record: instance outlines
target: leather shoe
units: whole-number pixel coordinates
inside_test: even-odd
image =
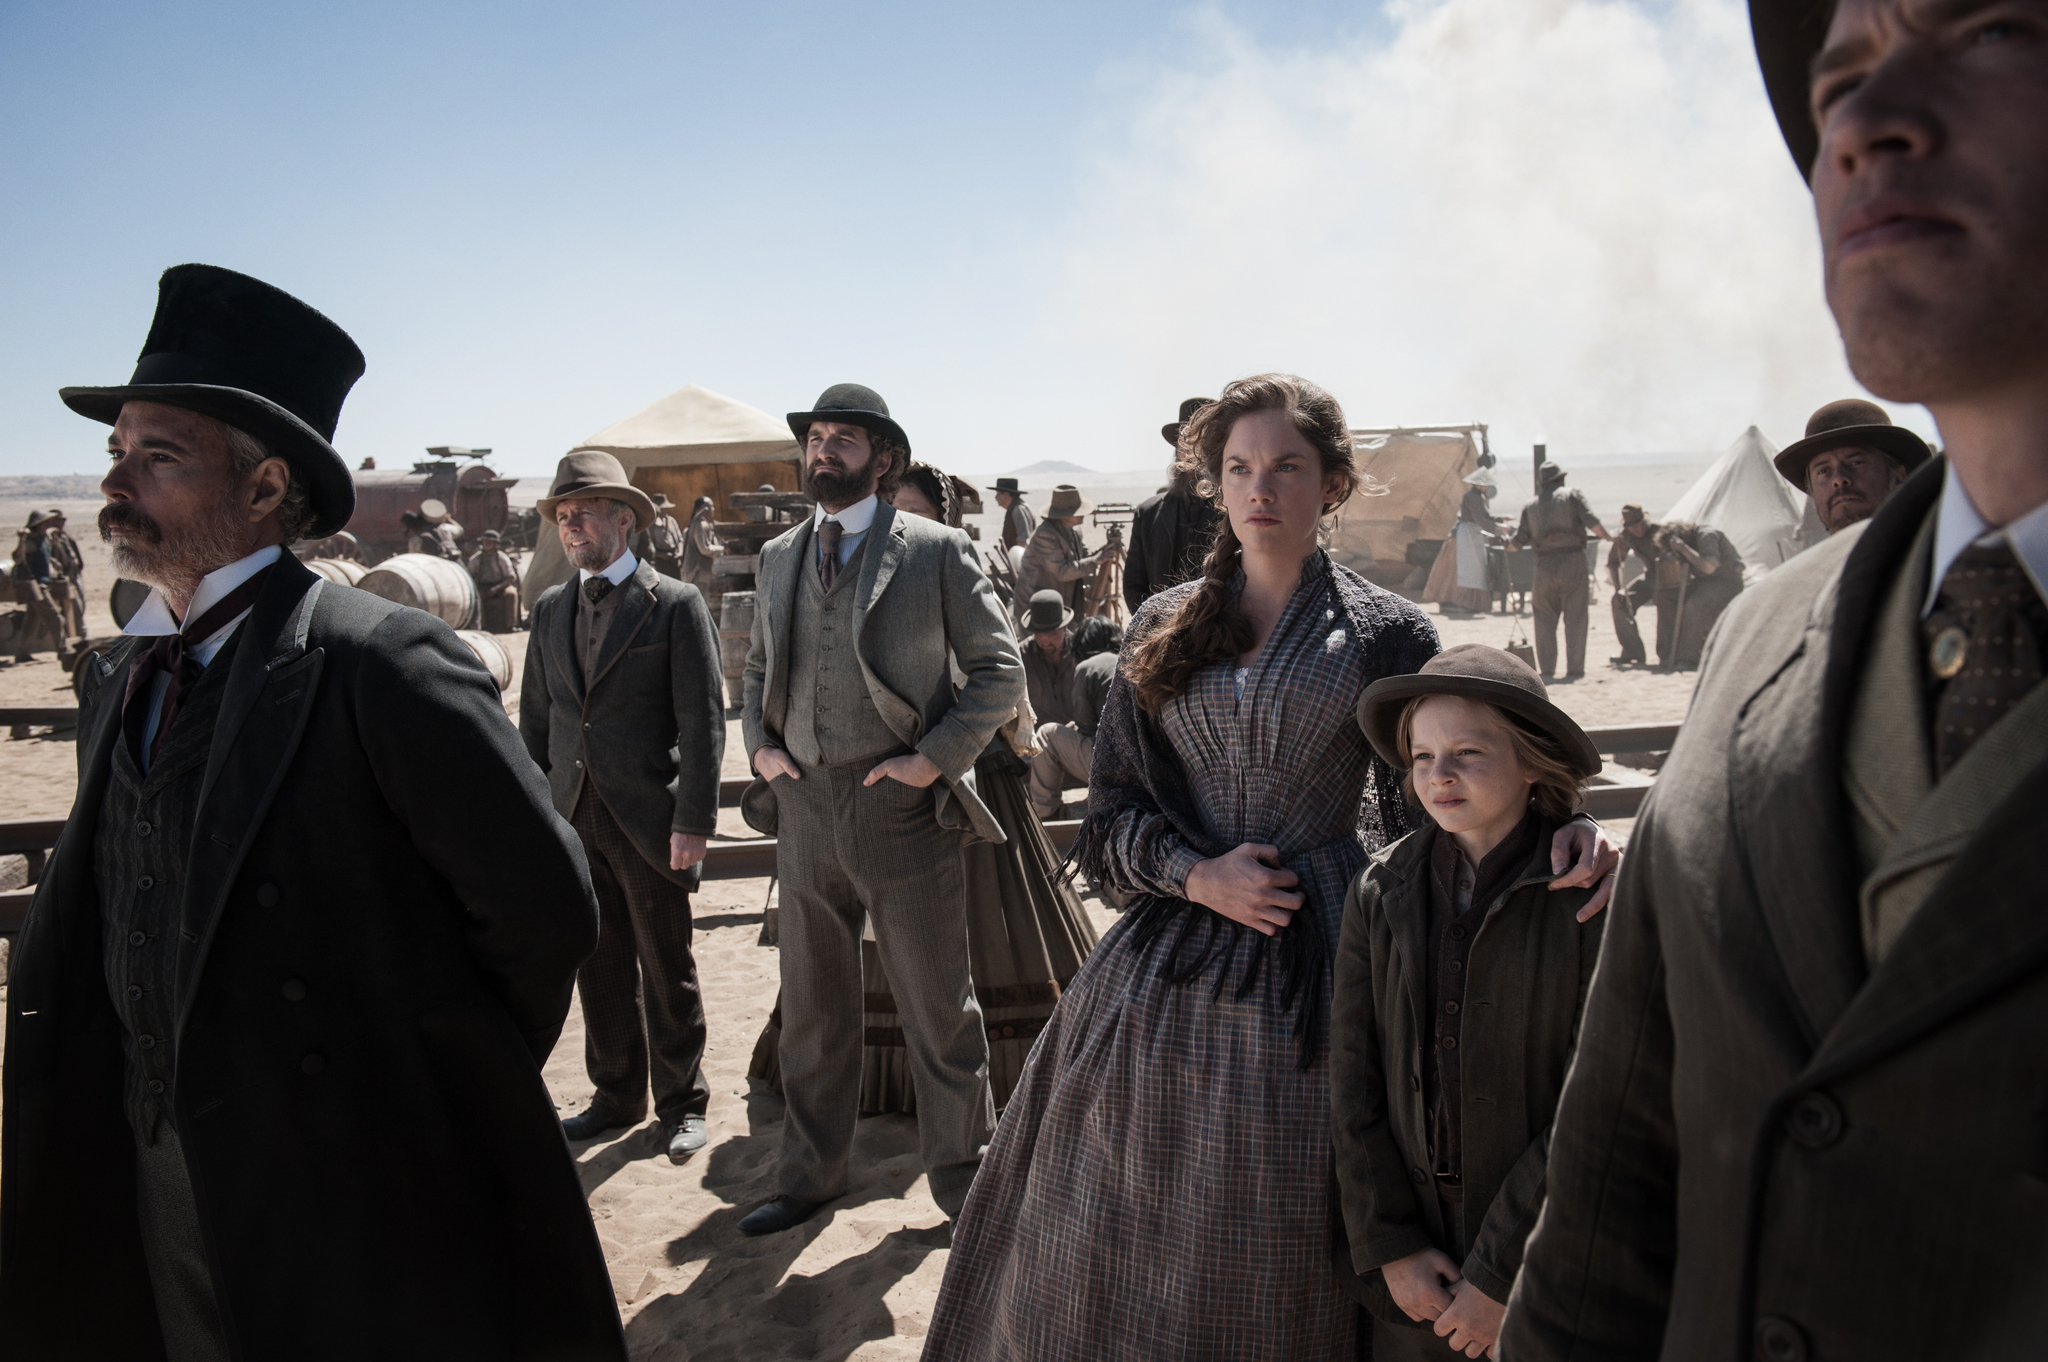
[[[666,1149],[667,1155],[672,1164],[682,1165],[693,1155],[705,1148],[708,1143],[708,1134],[705,1117],[700,1115],[687,1115],[666,1129],[667,1138]]]
[[[775,1233],[794,1227],[810,1219],[824,1207],[824,1202],[813,1203],[802,1201],[786,1195],[779,1195],[742,1218],[738,1227],[743,1234],[757,1236]]]
[[[642,1117],[619,1112],[609,1106],[595,1104],[586,1111],[561,1121],[563,1135],[567,1141],[574,1142],[592,1139],[610,1130],[626,1128],[638,1124]]]

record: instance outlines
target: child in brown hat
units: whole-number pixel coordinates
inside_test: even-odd
[[[1542,1204],[1547,1143],[1601,939],[1602,920],[1576,921],[1590,890],[1551,890],[1550,836],[1578,808],[1582,786],[1602,765],[1587,735],[1550,701],[1533,667],[1500,649],[1470,645],[1441,652],[1416,674],[1377,681],[1360,698],[1359,722],[1379,754],[1407,775],[1407,794],[1431,821],[1376,855],[1348,892],[1334,977],[1331,1065],[1337,1168],[1350,1257],[1342,1269],[1375,1317],[1375,1359],[1441,1358],[1445,1343],[1475,1359],[1494,1345],[1523,1250]]]

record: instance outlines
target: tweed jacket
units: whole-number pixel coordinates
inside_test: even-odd
[[[1532,859],[1490,905],[1475,904],[1466,916],[1480,918],[1470,947],[1458,1051],[1463,1078],[1460,1149],[1470,1244],[1459,1269],[1495,1301],[1506,1301],[1543,1200],[1549,1129],[1565,1077],[1598,953],[1605,915],[1582,924],[1575,919],[1591,890],[1550,890],[1552,825],[1544,824]],[[1355,1274],[1366,1303],[1390,1323],[1407,1324],[1377,1271],[1390,1261],[1451,1242],[1428,1171],[1427,1108],[1422,1076],[1436,1021],[1427,1016],[1431,856],[1442,832],[1427,823],[1376,855],[1348,892],[1334,973],[1331,1080],[1337,1168],[1351,1256],[1346,1275]]]
[[[883,502],[866,536],[855,587],[855,651],[871,703],[892,732],[939,767],[943,777],[932,785],[939,825],[994,843],[1007,840],[975,788],[973,764],[1025,697],[1024,667],[1006,617],[964,531],[898,512]],[[763,546],[757,574],[756,612],[743,686],[742,729],[749,758],[765,744],[780,745],[788,706],[789,639],[799,578],[816,557],[809,519]],[[769,787],[757,780],[748,800],[756,802]],[[956,688],[948,650],[966,681]]]
[[[2048,1322],[2048,1143],[2042,1075],[2048,1072],[2048,930],[2038,857],[2048,826],[2048,688],[2039,688],[1924,799],[1885,851],[1886,863],[1931,866],[1918,906],[1873,968],[1859,912],[1860,863],[1844,769],[1851,715],[1873,655],[1920,656],[1916,603],[1897,617],[1880,609],[1893,590],[1926,592],[1925,528],[1945,471],[1936,458],[1906,483],[1872,519],[1800,555],[1736,598],[1711,639],[1690,714],[1634,830],[1551,1145],[1550,1195],[1511,1302],[1499,1355],[1506,1360],[1857,1358],[1865,1362],[2019,1356],[2016,1332]],[[1899,747],[1926,743],[1924,719],[1895,725]],[[1918,664],[1908,662],[1900,703],[1915,714]],[[1901,638],[1873,638],[1884,619]]]
[[[318,578],[286,554],[272,570],[232,652],[181,887],[175,1111],[217,1296],[238,1358],[623,1358],[626,1352],[603,1256],[540,1069],[565,1020],[576,968],[597,941],[596,911],[584,858],[474,656],[439,619]],[[130,661],[150,640],[133,638],[83,661],[78,793],[11,960],[0,1147],[0,1354],[10,1359],[161,1358],[164,1351],[137,1222],[134,1137],[123,1113],[120,1026],[109,1000],[93,854]]]
[[[534,762],[547,773],[555,809],[565,819],[572,816],[586,778],[594,784],[614,817],[647,864],[688,890],[698,887],[701,869],[670,870],[670,832],[708,836],[715,831],[725,730],[718,636],[698,588],[662,574],[644,559],[616,590],[616,614],[604,635],[592,685],[586,688],[575,641],[578,575],[544,592],[535,605],[520,701],[520,733]]]

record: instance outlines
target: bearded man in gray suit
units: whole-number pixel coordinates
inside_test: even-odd
[[[1547,1201],[1512,1295],[1498,1354],[1514,1362],[1622,1359],[1906,1362],[2048,1356],[2048,1126],[2048,936],[2040,858],[2048,823],[2048,598],[2048,17],[2045,0],[1751,0],[1757,47],[1781,125],[1814,194],[1828,297],[1856,378],[1881,398],[1926,404],[1946,444],[1867,519],[1775,570],[1728,608],[1706,653],[1688,719],[1635,826],[1549,1150]]]
[[[772,795],[781,883],[782,1073],[787,1109],[776,1197],[740,1221],[745,1234],[768,1234],[802,1223],[843,1192],[857,1117],[864,1026],[861,942],[865,915],[899,1002],[916,1091],[923,1157],[933,1198],[949,1217],[958,1216],[993,1125],[985,1025],[970,977],[961,850],[966,839],[1005,840],[973,786],[972,764],[1025,693],[1024,667],[1000,606],[964,532],[898,513],[883,499],[909,461],[910,444],[879,395],[860,385],[840,384],[788,421],[804,452],[806,490],[818,501],[812,518],[764,546],[760,556],[754,629],[744,679],[743,734],[758,780],[748,796],[750,820],[762,824],[765,797]]]

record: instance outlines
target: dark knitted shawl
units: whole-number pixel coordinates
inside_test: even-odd
[[[1092,882],[1123,885],[1111,862],[1106,829],[1127,808],[1164,815],[1167,822],[1154,836],[1175,833],[1204,858],[1222,855],[1233,848],[1215,844],[1204,829],[1179,760],[1157,719],[1138,706],[1133,688],[1120,670],[1102,710],[1091,763],[1088,810],[1069,859]],[[1270,937],[1184,899],[1141,892],[1129,905],[1125,947],[1142,953],[1161,932],[1173,931],[1173,943],[1160,960],[1159,975],[1175,984],[1193,981],[1215,958],[1228,959],[1247,934],[1254,945],[1234,990],[1238,998],[1250,993],[1269,953],[1282,983],[1282,1005],[1293,1012],[1303,1068],[1315,1053],[1328,951],[1321,932],[1310,924],[1291,925]],[[1385,676],[1413,674],[1441,648],[1434,627],[1414,605],[1372,584],[1319,551],[1305,564],[1304,575],[1323,571],[1351,622],[1352,646],[1365,651],[1364,686]],[[1370,851],[1405,835],[1410,825],[1399,773],[1375,755],[1361,799],[1359,826]],[[1199,578],[1151,597],[1132,620],[1124,653],[1171,618],[1182,602],[1202,587]],[[1214,983],[1218,995],[1227,984],[1227,970]]]

